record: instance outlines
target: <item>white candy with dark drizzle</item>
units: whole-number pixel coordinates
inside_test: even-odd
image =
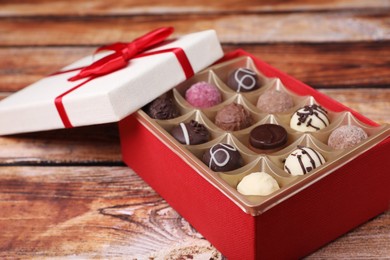
[[[291,153],[287,158],[284,165],[284,170],[292,175],[303,175],[309,172],[325,163],[325,159],[320,153],[309,147],[298,146],[298,148]]]
[[[305,132],[314,132],[322,129],[329,125],[330,123],[329,119],[327,115],[327,111],[319,105],[314,104],[309,106],[305,106],[297,110],[293,115],[290,122],[290,127],[296,131]]]

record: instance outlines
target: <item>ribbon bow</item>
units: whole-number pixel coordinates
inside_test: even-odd
[[[153,51],[145,53],[145,51],[154,47],[161,43],[173,33],[173,27],[164,27],[152,31],[136,39],[129,43],[115,43],[98,48],[95,53],[105,50],[110,50],[115,52],[102,58],[88,66],[57,72],[50,75],[52,76],[69,72],[79,70],[78,74],[68,79],[68,81],[75,81],[83,78],[87,79],[56,97],[54,101],[56,108],[61,120],[66,128],[71,128],[73,126],[69,118],[63,103],[63,97],[72,92],[98,77],[111,73],[122,68],[126,67],[131,59],[134,58],[149,56],[165,53],[173,53],[180,64],[187,79],[194,75],[194,72],[190,62],[183,49],[177,47]]]
[[[127,66],[129,61],[136,56],[148,49],[162,42],[173,33],[174,30],[173,27],[163,27],[152,31],[140,37],[135,39],[129,43],[121,43],[121,42],[103,46],[96,50],[95,54],[101,51],[106,50],[110,50],[115,52],[103,58],[96,61],[90,65],[85,67],[80,70],[78,74],[68,79],[70,81],[75,81],[83,78],[90,77],[96,77],[108,74],[114,71],[118,70]]]

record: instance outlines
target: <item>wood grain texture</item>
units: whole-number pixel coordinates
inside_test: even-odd
[[[0,165],[29,165],[40,164],[49,165],[56,164],[89,165],[123,165],[120,150],[117,124],[108,124],[75,128],[40,132],[0,137]]]
[[[100,45],[120,41],[128,41],[160,26],[175,26],[175,36],[211,28],[216,30],[226,52],[242,48],[292,76],[316,88],[380,124],[390,122],[390,0],[323,0],[255,1],[245,0],[207,1],[163,1],[120,0],[113,2],[102,0],[87,1],[69,0],[3,0],[0,4],[0,100],[31,83],[92,52]],[[113,123],[102,125],[0,137],[0,259],[108,259],[225,259],[221,254],[130,169],[122,164],[117,125]],[[390,210],[346,234],[311,255],[306,259],[388,259],[390,251]]]
[[[384,8],[380,10],[371,11],[362,10],[356,12],[316,13],[283,13],[259,15],[255,14],[228,14],[220,15],[216,14],[206,15],[191,14],[183,16],[179,15],[160,16],[110,17],[57,17],[53,18],[43,17],[13,17],[0,19],[0,46],[20,46],[27,45],[36,46],[59,45],[99,45],[114,41],[127,41],[135,38],[153,29],[164,26],[175,26],[176,36],[212,28],[216,30],[220,39],[224,43],[241,43],[252,44],[282,42],[328,42],[379,41],[390,40],[390,8]]]
[[[91,167],[87,168],[73,167],[1,167],[0,172],[1,177],[0,188],[0,226],[2,235],[0,237],[0,258],[49,257],[69,257],[106,259],[111,258],[142,259],[159,256],[157,259],[178,259],[189,255],[208,258],[221,259],[221,254],[205,240],[184,220],[173,210],[147,185],[127,167]]]
[[[112,258],[145,259],[151,258],[160,259],[222,259],[221,254],[215,249],[129,168],[122,167],[0,167],[1,180],[0,185],[0,227],[2,231],[0,238],[0,257],[4,258],[45,257]],[[356,252],[356,246],[370,249],[370,257],[374,258],[389,254],[389,248],[383,246],[390,240],[390,211],[350,232],[311,255],[306,259],[323,259],[331,256],[338,259],[356,257],[366,257],[365,253]],[[368,240],[360,239],[367,234],[371,234]]]
[[[315,88],[360,88],[367,87],[382,88],[390,86],[390,54],[389,41],[384,42],[358,43],[294,44],[275,44],[253,45],[240,44],[236,45],[223,45],[224,51],[228,52],[238,48],[242,48],[269,63],[277,68]],[[69,47],[30,47],[18,48],[14,47],[0,48],[0,78],[0,92],[14,92],[67,65],[93,52],[98,47]]]
[[[200,13],[204,14],[217,13],[238,13],[242,12],[251,13],[278,12],[315,11],[327,11],[359,9],[378,9],[390,7],[390,0],[377,0],[373,1],[359,0],[319,0],[315,1],[305,0],[291,0],[287,1],[269,0],[258,1],[246,0],[235,0],[213,1],[202,0],[198,1],[166,1],[150,0],[146,1],[138,0],[122,0],[115,4],[103,0],[87,1],[70,0],[55,1],[41,0],[35,1],[27,0],[21,1],[3,0],[0,12],[0,16],[84,16],[96,15],[105,16],[110,15],[114,16],[123,15],[140,15],[144,14],[153,15],[179,14]]]

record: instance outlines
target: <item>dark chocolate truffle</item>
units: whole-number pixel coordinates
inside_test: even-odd
[[[237,148],[228,144],[220,143],[213,146],[207,151],[204,154],[202,160],[208,167],[214,171],[218,172],[231,171],[240,168],[243,164],[243,160],[240,153]]]
[[[238,68],[230,73],[228,77],[228,81],[227,83],[229,87],[237,92],[246,92],[254,90],[259,88],[257,74],[253,71],[247,68]]]
[[[190,145],[194,145],[204,143],[208,141],[209,139],[209,132],[206,127],[202,124],[201,124],[194,120],[192,120],[188,123],[181,123],[172,129],[171,133],[173,137],[181,143],[183,144]]]
[[[282,126],[274,124],[264,124],[256,127],[251,130],[249,140],[251,145],[255,148],[267,150],[282,147],[287,141],[287,132]]]
[[[241,104],[232,103],[219,110],[215,119],[215,124],[222,129],[226,131],[235,131],[243,129],[248,127],[252,125],[253,119],[251,115]]]
[[[163,96],[165,97],[160,97],[154,100],[145,107],[144,110],[151,118],[158,119],[171,119],[179,116],[180,114],[178,109],[171,98],[167,96]]]

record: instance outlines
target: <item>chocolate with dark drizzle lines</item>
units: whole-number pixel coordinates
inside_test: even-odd
[[[301,112],[297,111],[296,113],[298,116],[298,121],[297,125],[300,125],[306,122],[309,117],[309,116],[314,115],[320,120],[321,120],[326,127],[328,125],[328,123],[324,121],[321,117],[318,116],[318,111],[327,117],[327,111],[320,106],[314,104],[310,106],[308,105],[307,105],[303,107],[303,112]],[[315,126],[311,124],[312,120],[310,117],[306,125],[307,127],[311,127],[317,130],[320,130],[320,128]]]

